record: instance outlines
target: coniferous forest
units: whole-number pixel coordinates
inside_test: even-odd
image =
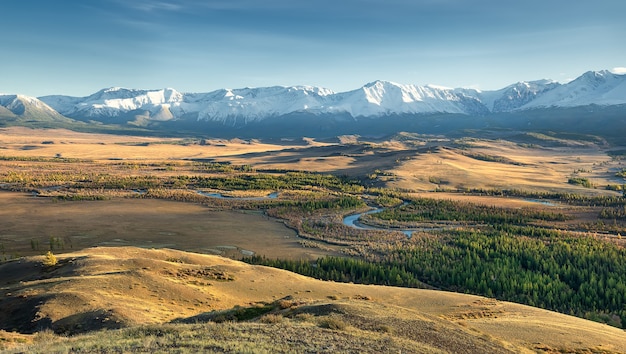
[[[590,319],[621,327],[626,323],[626,249],[612,242],[583,233],[569,232],[546,227],[546,223],[568,220],[563,213],[534,210],[498,208],[446,200],[414,199],[396,207],[365,216],[365,221],[377,225],[412,225],[416,222],[455,221],[459,227],[415,233],[409,239],[382,243],[370,242],[361,246],[359,257],[354,258],[331,256],[320,258],[313,262],[249,257],[246,261],[285,269],[322,279],[337,281],[410,287],[421,287],[469,293],[530,305]],[[598,217],[620,217],[603,211]]]

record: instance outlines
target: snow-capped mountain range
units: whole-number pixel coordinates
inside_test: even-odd
[[[300,113],[315,115],[346,115],[355,119],[395,115],[445,113],[468,115],[487,115],[493,113],[514,112],[555,107],[574,107],[594,104],[603,106],[626,104],[626,75],[619,75],[606,71],[589,71],[569,83],[563,84],[549,80],[542,80],[516,83],[496,91],[484,91],[460,88],[447,88],[431,85],[422,86],[401,84],[385,81],[375,81],[355,90],[337,93],[325,88],[307,86],[224,89],[206,93],[182,93],[170,88],[154,90],[142,90],[119,88],[104,89],[86,97],[74,97],[57,95],[35,98],[18,95],[0,95],[0,108],[19,115],[25,111],[25,107],[33,107],[53,115],[57,112],[66,117],[82,120],[94,120],[106,122],[116,118],[141,115],[153,121],[173,121],[180,120],[248,123],[261,121],[268,118]]]

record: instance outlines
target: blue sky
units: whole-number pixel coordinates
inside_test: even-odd
[[[210,1],[192,0],[21,0],[3,2],[0,12],[0,64],[3,69],[0,92],[39,96],[51,94],[86,96],[102,88],[114,86],[147,89],[171,87],[184,92],[207,92],[215,89],[280,85],[312,85],[345,92],[377,79],[409,84],[497,89],[518,81],[548,78],[563,82],[574,78],[586,71],[626,67],[626,0],[526,0],[522,1],[490,0],[214,0]]]

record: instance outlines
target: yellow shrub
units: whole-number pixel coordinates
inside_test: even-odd
[[[57,260],[56,256],[50,251],[48,251],[44,257],[42,263],[44,266],[48,267],[52,267],[56,265],[58,261]]]

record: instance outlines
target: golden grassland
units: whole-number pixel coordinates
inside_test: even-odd
[[[237,203],[215,200],[199,195],[197,191],[158,186],[149,190],[150,201],[137,199],[146,191],[132,190],[133,178],[159,182],[179,176],[206,176],[235,175],[237,171],[215,172],[203,170],[195,161],[211,161],[249,166],[250,172],[296,170],[332,173],[360,178],[365,185],[386,190],[407,192],[409,196],[450,199],[513,208],[548,208],[570,215],[572,219],[557,227],[574,228],[582,222],[592,222],[597,218],[598,208],[589,207],[543,206],[527,199],[464,194],[469,189],[511,189],[591,195],[620,195],[617,191],[606,190],[607,184],[619,188],[625,180],[615,174],[624,168],[622,156],[610,156],[608,152],[620,149],[600,142],[564,140],[536,134],[522,137],[533,142],[477,139],[454,139],[400,135],[385,141],[367,141],[353,136],[340,138],[337,143],[322,143],[306,138],[296,144],[292,141],[268,144],[258,141],[141,137],[78,133],[66,130],[36,130],[16,127],[0,129],[0,171],[6,182],[0,188],[25,192],[35,191],[40,198],[2,193],[3,230],[0,239],[3,252],[22,255],[35,254],[56,240],[58,253],[98,245],[127,245],[165,247],[235,256],[251,252],[262,255],[312,258],[342,250],[339,246],[302,249],[303,242],[279,222],[257,215],[220,211],[238,209]],[[233,197],[264,196],[274,190],[212,190]],[[109,188],[74,188],[73,182],[109,180],[120,185]],[[568,183],[572,177],[588,180],[595,189]],[[58,198],[107,200],[71,202],[59,201]],[[286,199],[310,197],[284,193]],[[288,226],[298,228],[299,220],[290,220]],[[538,137],[543,138],[544,145],[535,144]],[[170,200],[187,201],[176,204]]]
[[[467,154],[467,150],[445,147],[438,148],[432,152],[415,156],[390,171],[399,177],[388,186],[413,190],[417,189],[432,190],[434,185],[443,189],[458,189],[469,188],[538,190],[554,192],[599,193],[582,187],[576,188],[567,184],[569,176],[581,176],[589,179],[600,188],[610,184],[623,183],[614,177],[615,171],[624,166],[623,161],[613,159],[599,146],[553,147],[527,147],[508,142],[481,141],[470,144],[471,154],[505,158],[508,162],[497,162],[481,160]]]
[[[259,213],[249,202],[209,198],[174,185],[137,190],[127,186],[111,188],[80,188],[73,184],[110,176],[112,182],[146,179],[161,182],[180,176],[231,176],[244,172],[202,170],[195,161],[213,161],[247,166],[245,174],[281,174],[283,170],[321,172],[358,178],[371,192],[384,191],[405,196],[456,200],[501,207],[559,211],[569,219],[552,223],[549,227],[578,232],[582,224],[596,222],[599,206],[544,205],[530,199],[470,194],[469,189],[498,189],[620,196],[619,192],[605,189],[606,185],[620,186],[625,181],[615,174],[624,168],[622,157],[602,142],[576,141],[536,135],[513,139],[456,139],[400,135],[383,141],[350,136],[331,143],[312,140],[267,142],[256,141],[122,136],[8,127],[0,133],[0,175],[8,182],[0,184],[0,244],[2,253],[27,257],[0,263],[0,322],[7,331],[0,331],[0,349],[18,352],[122,351],[347,352],[475,352],[626,353],[626,337],[623,330],[561,314],[482,297],[438,291],[336,283],[315,280],[281,270],[244,264],[230,259],[257,253],[271,258],[314,259],[324,255],[357,255],[367,242],[396,242],[405,236],[398,232],[351,230],[340,224],[343,213],[356,211],[333,210],[327,214],[276,208]],[[324,188],[282,191],[277,201],[313,201],[341,194]],[[209,190],[235,197],[261,197],[276,190]],[[52,247],[59,264],[45,268],[40,256]],[[567,183],[571,177],[588,179],[595,189]],[[617,233],[624,226],[615,224],[610,241],[624,245]],[[360,191],[350,194],[371,204],[375,197]]]
[[[133,164],[169,161],[172,165],[169,171],[143,171],[150,174],[175,174],[180,166],[191,160],[208,160],[251,166],[259,170],[294,170],[365,176],[370,176],[371,182],[389,188],[416,191],[431,191],[436,189],[493,188],[571,192],[587,194],[600,193],[606,185],[624,183],[623,178],[616,178],[615,173],[626,166],[620,157],[611,157],[606,152],[617,149],[599,143],[581,142],[545,137],[545,145],[523,143],[524,139],[513,142],[500,139],[458,139],[417,137],[409,141],[404,137],[383,141],[352,138],[346,144],[318,142],[309,138],[269,143],[252,140],[191,139],[125,136],[79,133],[66,130],[34,130],[26,128],[0,128],[0,155],[23,157],[60,157],[93,160],[105,169],[122,161],[131,169]],[[594,190],[566,183],[572,175],[588,179],[598,188]],[[536,136],[525,137],[534,142]]]
[[[200,139],[190,139],[130,136],[84,133],[75,132],[63,129],[41,130],[18,127],[0,128],[0,150],[3,155],[18,156],[44,156],[53,157],[58,155],[71,158],[98,160],[125,159],[134,160],[153,160],[209,158],[255,152],[280,150],[284,149],[286,145],[270,144],[236,139],[230,140],[215,139],[206,141],[204,146],[200,144]]]
[[[525,306],[476,296],[428,290],[323,282],[277,269],[249,265],[222,257],[190,253],[166,249],[152,250],[129,247],[101,247],[60,255],[56,267],[43,268],[40,257],[31,257],[1,265],[0,271],[11,276],[2,278],[2,317],[10,316],[16,327],[27,323],[33,325],[49,323],[55,331],[66,335],[40,334],[27,336],[6,332],[2,334],[5,343],[11,343],[15,351],[64,351],[69,348],[104,351],[129,350],[173,350],[184,348],[191,351],[212,349],[261,352],[333,352],[332,348],[342,351],[473,352],[507,353],[512,352],[587,352],[610,353],[626,352],[626,340],[623,330],[573,317]],[[109,328],[106,339],[95,334],[72,336],[67,335]],[[33,310],[28,302],[36,301],[39,305]],[[293,339],[273,341],[282,336]],[[189,325],[171,325],[183,322]]]

